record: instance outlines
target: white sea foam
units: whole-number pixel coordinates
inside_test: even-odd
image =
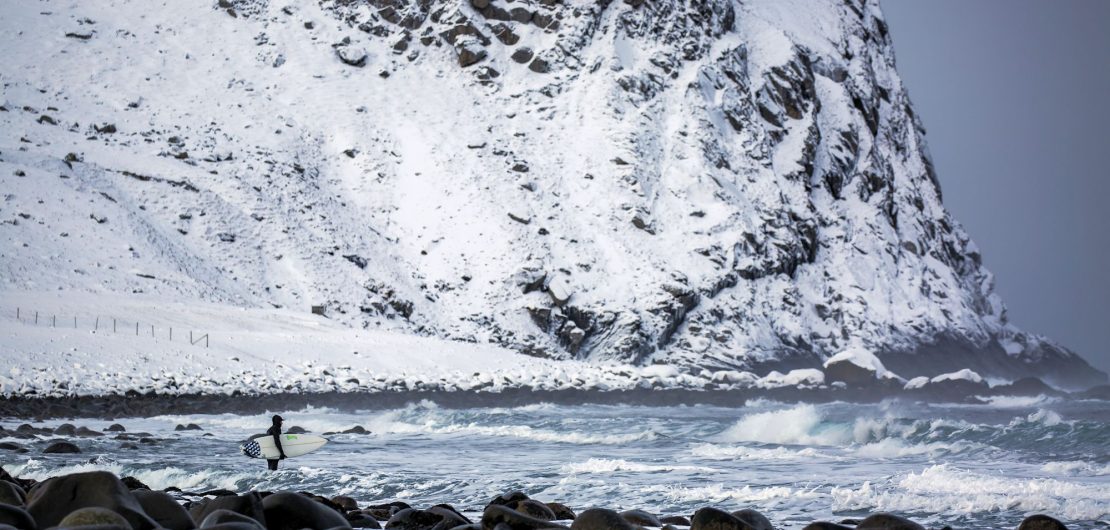
[[[712,473],[718,471],[710,467],[669,464],[648,464],[628,461],[620,459],[591,458],[584,462],[567,464],[560,468],[561,472],[569,474],[603,474],[621,472],[647,473],[670,472],[674,471]]]
[[[971,513],[1004,510],[1036,511],[1054,514],[1068,519],[1095,520],[1110,514],[1110,489],[1102,485],[1085,484],[1045,478],[1032,479],[989,475],[956,469],[945,464],[929,466],[919,473],[912,473],[893,479],[888,483],[877,486],[867,482],[856,488],[835,487],[831,490],[833,510],[869,510],[942,513]]]
[[[795,502],[805,499],[816,499],[822,497],[823,493],[819,492],[820,487],[802,488],[782,486],[754,487],[747,485],[737,488],[731,488],[719,483],[707,486],[697,487],[688,487],[668,485],[654,485],[643,489],[643,493],[661,493],[668,501],[680,503],[694,502],[701,503],[718,503],[728,501],[753,502],[765,502],[779,500],[787,500]]]
[[[793,449],[784,447],[765,448],[751,447],[736,445],[699,444],[692,447],[691,455],[703,458],[718,460],[751,460],[760,461],[789,460],[828,459],[839,458],[821,452],[814,448]]]
[[[717,440],[725,442],[754,442],[799,445],[840,445],[852,441],[852,434],[847,425],[822,425],[823,417],[814,405],[804,404],[789,408],[747,415],[739,420],[734,425],[718,435]]]
[[[1110,475],[1110,464],[1096,464],[1088,462],[1078,461],[1060,461],[1058,462],[1049,462],[1042,465],[1041,470],[1045,472],[1060,475],[1089,476],[1103,476]]]

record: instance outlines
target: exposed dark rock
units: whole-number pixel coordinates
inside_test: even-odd
[[[229,495],[221,495],[214,499],[207,500],[196,503],[189,507],[189,514],[194,521],[202,521],[211,513],[217,510],[225,509],[252,518],[262,526],[266,526],[266,518],[261,496],[255,492],[251,492],[241,495],[236,495],[232,492],[225,492]]]
[[[1067,530],[1067,527],[1060,521],[1049,516],[1041,514],[1037,514],[1025,518],[1018,526],[1016,530]]]
[[[69,442],[59,441],[51,444],[43,450],[43,454],[62,454],[81,453],[80,448],[74,444]]]
[[[318,502],[298,493],[288,492],[278,492],[264,498],[262,502],[267,523],[267,530],[300,530],[306,528],[314,530],[326,530],[336,528],[350,528],[350,525],[342,515]]]
[[[865,518],[856,526],[856,530],[926,530],[923,526],[903,517],[887,513],[876,513]]]
[[[665,524],[661,522],[658,517],[643,510],[637,509],[621,512],[619,515],[630,523],[640,526],[661,527]]]
[[[696,511],[691,520],[691,525],[690,530],[754,530],[747,522],[727,512],[715,508],[707,507]]]
[[[612,510],[600,508],[592,508],[581,512],[571,525],[571,530],[639,530],[639,528],[626,520],[618,513]]]
[[[171,496],[165,492],[145,490],[133,490],[132,493],[146,514],[156,522],[159,527],[169,530],[191,530],[197,526],[183,506]]]
[[[27,510],[41,528],[59,525],[64,518],[77,508],[95,507],[108,509],[124,517],[134,530],[152,530],[157,524],[145,513],[137,500],[119,479],[110,473],[101,471],[94,471],[51,478],[37,484],[28,492],[27,503]]]
[[[534,54],[531,48],[527,47],[521,47],[512,52],[511,59],[516,62],[522,64],[527,63],[532,60]]]

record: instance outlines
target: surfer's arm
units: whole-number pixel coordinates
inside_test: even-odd
[[[275,445],[279,452],[280,459],[284,459],[287,458],[283,450],[280,438],[280,430],[275,429],[271,429]]]

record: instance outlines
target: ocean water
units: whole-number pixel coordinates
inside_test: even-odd
[[[7,440],[28,445],[30,454],[0,453],[0,461],[12,474],[39,479],[70,472],[98,469],[134,476],[155,489],[175,486],[191,492],[219,488],[241,491],[290,489],[353,497],[362,504],[402,500],[419,507],[444,502],[477,513],[494,495],[518,489],[541,501],[559,501],[577,510],[597,506],[620,509],[640,508],[659,515],[686,515],[703,506],[758,509],[781,528],[799,528],[817,519],[836,521],[877,511],[894,511],[931,526],[963,528],[1014,528],[1026,514],[1047,513],[1082,528],[1110,526],[1110,402],[1003,397],[987,405],[944,405],[892,401],[869,405],[842,403],[814,405],[758,401],[741,408],[702,406],[655,407],[545,404],[511,408],[451,409],[424,402],[388,411],[343,412],[326,409],[282,411],[287,427],[300,426],[318,434],[360,425],[371,431],[369,435],[337,434],[318,452],[284,461],[278,473],[265,471],[265,462],[240,455],[238,442],[269,427],[269,414],[249,416],[227,414],[66,420],[100,430],[117,421],[131,432],[150,432],[158,441],[130,451],[111,437],[78,439],[83,455],[41,455],[47,441]],[[174,432],[175,424],[197,423],[204,431]],[[22,421],[0,420],[3,427],[13,429]]]

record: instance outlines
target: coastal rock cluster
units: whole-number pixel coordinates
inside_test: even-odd
[[[707,506],[691,514],[657,515],[641,508],[620,512],[603,508],[589,508],[578,512],[562,504],[536,500],[517,490],[494,497],[474,520],[447,503],[420,509],[399,501],[363,506],[347,495],[327,498],[305,492],[236,492],[221,490],[192,493],[173,488],[154,492],[133,477],[120,478],[102,470],[53,477],[40,482],[14,477],[0,469],[0,530],[71,529],[102,530],[192,530],[196,528],[218,530],[324,530],[352,528],[403,530],[641,530],[648,528],[703,530],[775,530],[774,523],[754,509],[744,509],[730,512]],[[922,525],[892,513],[876,513],[860,519],[847,519],[836,522],[817,521],[805,526],[803,530],[926,530]],[[1064,523],[1045,515],[1033,515],[1020,522],[1016,530],[1066,530]]]

